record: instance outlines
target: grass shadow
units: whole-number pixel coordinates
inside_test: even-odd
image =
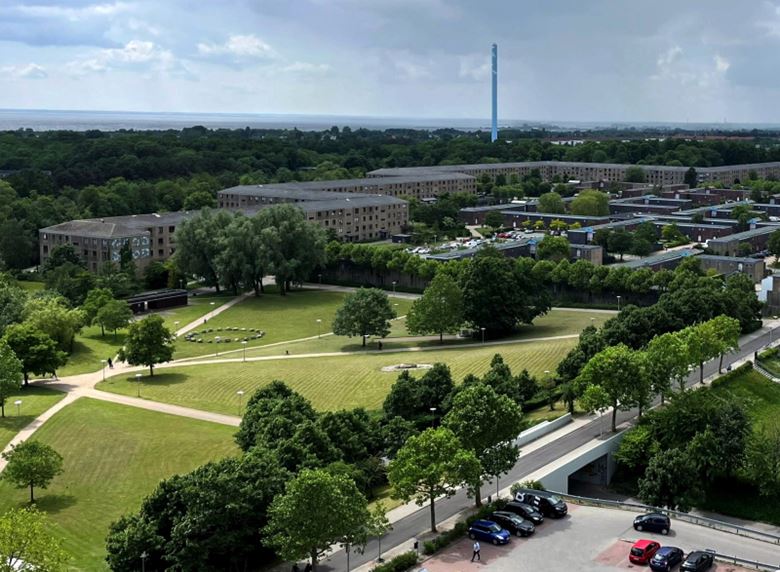
[[[49,494],[40,496],[36,501],[36,506],[43,511],[49,514],[56,514],[64,510],[73,506],[77,503],[77,499],[74,495],[68,494]]]

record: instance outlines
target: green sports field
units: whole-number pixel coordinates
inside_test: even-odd
[[[237,414],[239,404],[237,390],[245,391],[245,400],[252,392],[276,379],[282,380],[311,400],[316,409],[333,410],[356,407],[379,408],[398,374],[380,371],[383,366],[412,362],[427,363],[443,362],[449,365],[457,383],[468,373],[482,374],[488,369],[490,360],[495,353],[501,353],[514,372],[525,368],[537,375],[548,369],[553,370],[557,364],[576,343],[576,337],[567,339],[470,348],[439,349],[427,351],[397,352],[382,352],[332,357],[289,358],[283,357],[258,362],[209,364],[186,367],[158,368],[154,378],[143,377],[141,391],[143,398],[228,414]],[[128,395],[136,395],[137,387],[134,376],[117,376],[97,385],[98,389]]]
[[[70,564],[79,570],[107,570],[104,561],[104,540],[110,523],[122,515],[137,510],[143,497],[151,492],[160,480],[175,474],[189,471],[206,462],[237,453],[233,439],[234,428],[216,424],[167,415],[90,399],[82,398],[60,411],[35,434],[34,438],[50,445],[64,457],[64,473],[55,478],[48,490],[39,490],[36,495],[39,508],[47,513],[54,524],[55,533],[63,538],[67,551],[74,557]],[[0,481],[0,512],[10,508],[24,505],[29,497],[29,491],[16,489]]]

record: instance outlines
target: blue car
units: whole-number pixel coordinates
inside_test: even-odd
[[[497,545],[507,544],[511,536],[507,530],[503,529],[495,522],[487,520],[477,520],[469,527],[468,532],[470,538],[487,542]]]
[[[679,548],[670,546],[662,546],[649,561],[649,565],[653,572],[667,572],[671,570],[676,566],[681,563],[684,557],[683,551]]]

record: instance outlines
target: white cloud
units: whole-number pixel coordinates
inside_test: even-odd
[[[254,35],[231,35],[223,44],[207,43],[198,43],[197,48],[199,53],[206,56],[219,55],[229,55],[239,58],[268,59],[275,59],[277,55],[274,49],[268,44],[261,39]]]
[[[71,22],[75,22],[94,17],[100,17],[111,16],[128,10],[132,7],[129,3],[121,2],[115,2],[113,3],[93,4],[77,8],[45,4],[37,5],[19,5],[14,8],[14,12],[28,17],[45,19],[46,18],[64,19]]]
[[[320,74],[327,73],[332,68],[327,64],[317,64],[306,62],[301,62],[297,61],[280,68],[285,72],[312,74]]]
[[[714,55],[714,59],[716,70],[721,73],[725,73],[731,67],[731,63],[723,57],[719,55]]]
[[[482,81],[490,77],[491,73],[491,66],[488,54],[474,54],[466,56],[459,57],[459,67],[458,74],[460,78],[469,79],[475,81]]]
[[[30,79],[43,79],[48,77],[48,73],[44,67],[35,63],[30,63],[26,65],[12,66],[7,66],[0,68],[0,72],[19,78]]]
[[[182,63],[176,59],[171,52],[150,41],[133,40],[128,42],[121,48],[102,49],[92,56],[74,60],[67,65],[68,69],[75,74],[83,74],[93,72],[105,72],[120,67],[146,67],[154,71],[168,72],[181,71]]]
[[[660,55],[657,60],[657,67],[662,71],[667,69],[674,63],[679,60],[683,52],[682,48],[676,45],[671,47]]]

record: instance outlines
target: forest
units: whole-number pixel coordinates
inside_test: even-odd
[[[9,269],[21,269],[37,263],[37,229],[72,219],[192,209],[215,205],[215,191],[232,185],[358,177],[375,168],[504,161],[555,160],[705,166],[780,160],[777,140],[763,133],[753,139],[691,140],[680,138],[642,138],[589,141],[577,146],[554,145],[546,139],[550,134],[541,130],[503,132],[498,144],[490,143],[487,133],[452,130],[425,131],[396,129],[380,131],[334,127],[317,133],[294,130],[209,130],[201,126],[181,130],[153,131],[82,132],[17,130],[0,133],[0,260]]]

